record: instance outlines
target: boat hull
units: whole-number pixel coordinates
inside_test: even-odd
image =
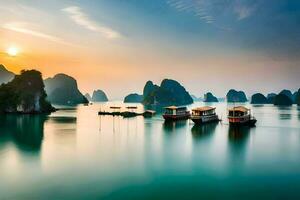
[[[257,121],[256,119],[249,119],[249,120],[241,122],[235,121],[229,121],[230,126],[255,126],[255,125]]]
[[[191,119],[195,124],[203,124],[210,123],[219,122],[220,120],[217,115],[215,115],[213,116],[206,117],[192,116]]]
[[[175,121],[182,120],[186,120],[190,118],[190,114],[178,115],[172,115],[164,114],[163,117],[165,120],[166,121]]]

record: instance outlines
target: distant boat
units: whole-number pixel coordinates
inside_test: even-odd
[[[216,122],[220,121],[218,116],[215,111],[216,108],[208,106],[203,106],[205,107],[200,107],[193,109],[192,110],[192,114],[191,119],[194,123],[199,124],[214,122]]]
[[[129,109],[137,109],[139,107],[135,106],[129,106],[125,108]]]
[[[190,111],[187,110],[187,107],[182,107],[170,106],[165,108],[165,113],[163,114],[163,118],[167,121],[168,121],[185,120],[190,118],[191,114],[190,115]]]
[[[243,106],[237,106],[239,107],[234,107],[228,110],[228,116],[229,124],[231,125],[240,126],[238,125],[254,126],[257,121],[251,114],[251,110]]]
[[[146,110],[143,114],[144,117],[147,118],[153,117],[156,113],[155,111],[151,110]]]
[[[110,109],[121,109],[121,107],[119,106],[110,106]]]

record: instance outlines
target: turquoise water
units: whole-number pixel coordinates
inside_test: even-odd
[[[0,116],[0,199],[171,199],[206,199],[211,198],[222,199],[300,199],[300,108],[295,106],[282,108],[274,107],[270,105],[250,107],[258,120],[257,127],[251,128],[230,129],[226,120],[226,104],[215,104],[223,122],[218,124],[213,124],[197,127],[190,120],[166,125],[159,114],[150,120],[140,117],[125,119],[121,117],[104,116],[98,117],[97,112],[117,103],[87,105],[59,111],[49,116],[24,116],[14,115]],[[140,104],[138,110],[143,110]],[[194,107],[200,104],[190,106]]]

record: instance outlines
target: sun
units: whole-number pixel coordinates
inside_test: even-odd
[[[14,57],[18,55],[19,51],[20,50],[16,47],[14,46],[12,46],[8,48],[7,51],[6,51],[8,55]]]

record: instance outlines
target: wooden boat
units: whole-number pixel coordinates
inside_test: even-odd
[[[216,108],[208,106],[203,106],[205,107],[200,107],[193,109],[192,110],[191,120],[195,123],[198,124],[208,123],[212,122],[216,122],[220,121],[218,116],[215,111]]]
[[[185,120],[190,118],[190,111],[187,110],[187,107],[182,107],[170,106],[165,108],[165,113],[163,114],[163,118],[167,121],[168,121]]]
[[[251,114],[251,110],[243,106],[237,106],[239,107],[234,107],[228,110],[228,116],[229,124],[232,125],[236,125],[238,126],[243,125],[250,126],[254,126],[257,121]]]
[[[149,118],[155,115],[157,113],[153,110],[146,110],[143,114],[143,115],[145,118]]]

